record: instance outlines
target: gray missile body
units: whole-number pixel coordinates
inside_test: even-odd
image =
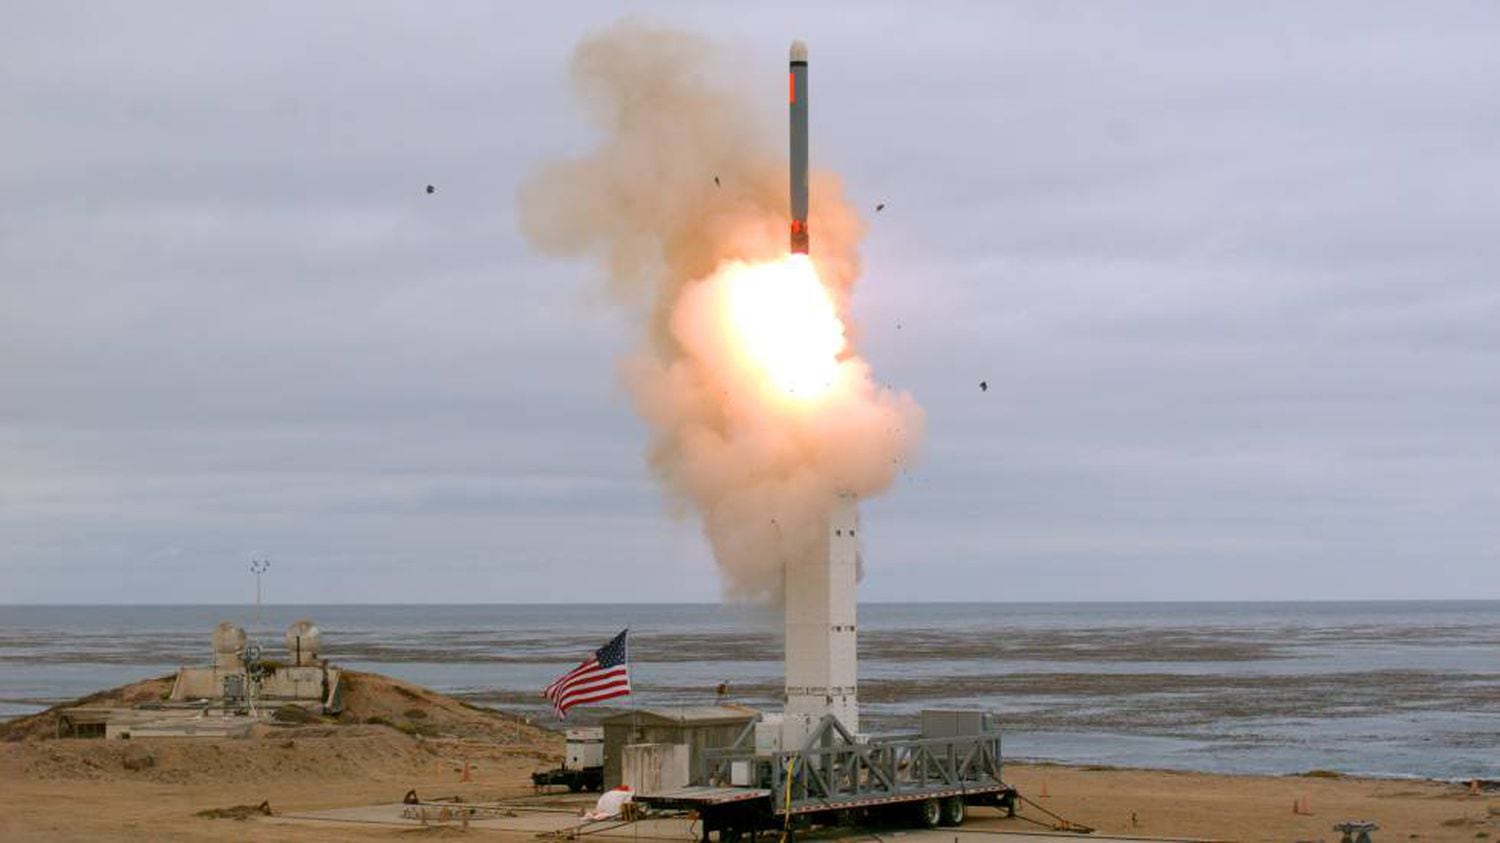
[[[790,249],[793,254],[807,254],[809,250],[808,213],[808,66],[806,45],[801,41],[793,41],[790,49],[789,88],[790,120]]]

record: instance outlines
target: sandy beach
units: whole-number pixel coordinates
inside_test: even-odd
[[[535,839],[535,832],[288,822],[287,814],[399,802],[409,789],[427,798],[459,796],[472,803],[532,795],[529,772],[556,764],[562,756],[562,737],[500,713],[473,707],[413,685],[365,673],[358,677],[349,710],[337,723],[262,728],[246,739],[163,739],[137,742],[49,738],[45,714],[9,723],[0,746],[0,838],[7,840],[308,840],[405,839],[414,833],[461,834],[481,838]],[[1330,826],[1342,820],[1371,819],[1382,826],[1374,840],[1474,840],[1500,834],[1500,793],[1471,794],[1466,786],[1433,782],[1363,779],[1338,776],[1234,776],[1128,769],[1008,764],[1006,778],[1038,806],[1109,835],[1255,841],[1338,840]],[[1008,819],[989,809],[975,809],[963,831],[1026,833],[1046,829],[1047,816],[1026,805],[1020,818]],[[275,817],[248,810],[244,819],[214,817],[214,811],[265,802]],[[1304,799],[1309,814],[1294,813],[1294,805]]]
[[[281,749],[279,740],[236,752],[227,747],[204,749],[235,761],[253,753],[286,758],[281,770],[267,777],[183,774],[181,782],[162,781],[173,770],[163,761],[156,775],[100,769],[119,756],[114,752],[88,752],[92,777],[44,778],[29,770],[39,759],[74,753],[29,745],[8,745],[2,748],[7,784],[0,799],[0,836],[7,840],[350,840],[411,837],[413,829],[360,826],[271,824],[255,816],[243,821],[206,818],[198,812],[266,801],[278,813],[397,802],[409,787],[426,794],[488,800],[531,793],[527,776],[539,760],[470,750],[472,782],[462,782],[455,746],[415,749],[404,735],[301,740],[296,748]],[[1036,795],[1045,781],[1051,797],[1037,800],[1054,812],[1096,828],[1100,834],[1252,841],[1337,840],[1330,825],[1348,818],[1373,819],[1382,825],[1374,840],[1470,840],[1500,834],[1500,795],[1470,796],[1463,787],[1423,782],[1219,776],[1187,773],[1011,765],[1009,775],[1024,793]],[[1045,827],[977,808],[964,828],[1025,833]],[[1313,815],[1293,815],[1291,804],[1306,794]],[[475,830],[473,837],[532,837]],[[173,757],[175,747],[153,747],[158,754]],[[1028,808],[1022,814],[1046,819]],[[324,773],[324,761],[336,762]]]

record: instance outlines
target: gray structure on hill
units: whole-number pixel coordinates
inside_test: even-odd
[[[249,643],[243,630],[227,622],[220,623],[213,632],[213,664],[205,667],[184,667],[179,670],[169,697],[172,702],[215,701],[232,708],[248,704],[276,706],[290,704],[319,709],[323,713],[336,713],[341,709],[340,672],[321,658],[322,633],[310,620],[300,620],[290,625],[285,635],[286,660],[273,660],[265,657],[256,645]]]
[[[166,699],[145,701],[132,705],[77,706],[60,710],[57,723],[57,737],[147,738],[152,737],[241,737],[256,723],[270,721],[283,706],[294,706],[313,713],[336,714],[342,709],[343,687],[341,671],[321,657],[322,634],[310,620],[294,622],[285,633],[286,658],[268,659],[239,626],[223,621],[212,631],[212,664],[181,667]]]

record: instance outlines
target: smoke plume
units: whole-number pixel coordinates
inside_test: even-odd
[[[742,87],[728,82],[713,45],[695,36],[626,22],[579,44],[571,68],[574,91],[601,135],[597,147],[585,155],[545,163],[520,190],[522,229],[534,245],[552,255],[598,260],[613,300],[640,320],[643,341],[622,362],[623,379],[654,436],[647,457],[677,513],[699,517],[731,597],[780,599],[784,563],[825,551],[829,506],[840,491],[866,498],[884,491],[913,455],[921,434],[922,412],[909,395],[878,387],[852,345],[848,304],[859,270],[857,247],[864,228],[834,175],[814,170],[811,183],[811,263],[788,255],[788,177],[784,128],[775,133]],[[776,98],[786,84],[774,66],[757,75],[756,97]]]

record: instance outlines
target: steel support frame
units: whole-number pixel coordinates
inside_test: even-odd
[[[748,765],[749,785],[769,788],[775,814],[812,812],[911,799],[926,794],[932,795],[977,792],[994,792],[1004,787],[1001,781],[1001,739],[999,731],[952,737],[905,736],[858,742],[836,718],[826,715],[800,749],[766,754],[753,753],[753,728],[747,728],[732,747],[706,752],[704,777],[697,784],[729,785],[736,764]]]

